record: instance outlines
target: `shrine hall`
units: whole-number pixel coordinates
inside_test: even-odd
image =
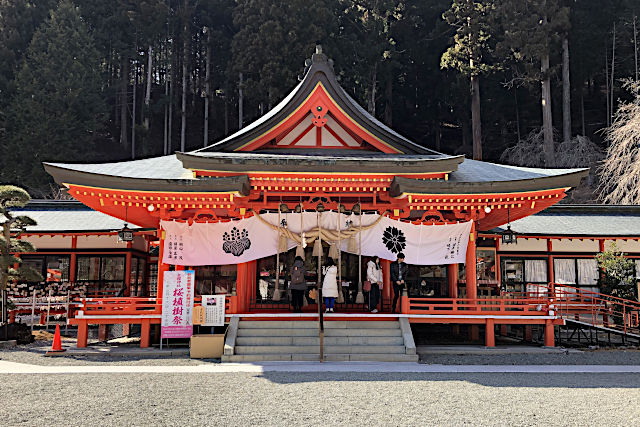
[[[542,325],[546,345],[553,345],[553,327],[563,320],[556,318],[547,298],[542,302],[524,294],[528,289],[504,290],[483,276],[501,277],[499,263],[491,263],[479,256],[484,248],[498,249],[517,239],[509,224],[554,206],[589,173],[587,169],[538,169],[495,164],[437,152],[407,139],[369,114],[338,84],[332,61],[317,49],[298,85],[274,108],[250,124],[218,142],[198,150],[139,160],[97,164],[45,163],[45,169],[74,198],[90,208],[142,229],[159,250],[156,295],[135,296],[127,289],[122,296],[96,293],[69,323],[78,325],[78,346],[85,346],[87,324],[142,324],[141,346],[149,346],[152,327],[161,323],[163,276],[168,271],[195,270],[195,300],[206,294],[226,294],[226,319],[291,320],[290,269],[297,254],[305,259],[307,288],[302,312],[295,319],[314,318],[319,310],[313,291],[322,280],[320,266],[330,258],[338,264],[338,281],[341,291],[330,319],[367,321],[405,319],[411,324],[427,323],[485,326],[488,345],[493,345],[493,327],[508,324]],[[368,259],[380,256],[384,282],[377,318],[364,308],[363,286]],[[389,266],[403,250],[407,250],[408,281],[398,305],[394,308]],[[416,236],[388,237],[381,245],[373,234],[383,223],[387,230],[418,230]],[[220,245],[210,237],[226,226]],[[499,226],[502,239],[490,237]],[[253,229],[265,230],[263,235],[251,235]]]

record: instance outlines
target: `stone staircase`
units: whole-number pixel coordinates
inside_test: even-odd
[[[230,324],[225,343],[225,351],[222,357],[222,362],[296,361],[319,361],[319,351],[318,322],[289,320],[256,321],[235,319]],[[407,319],[384,321],[359,321],[325,320],[324,349],[325,361],[371,361],[414,362],[418,361],[412,334]]]

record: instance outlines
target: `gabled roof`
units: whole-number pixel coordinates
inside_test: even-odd
[[[311,112],[319,115],[321,119],[328,113],[348,121],[350,125],[362,131],[362,135],[366,135],[367,142],[380,148],[380,151],[389,153],[446,156],[415,143],[399,134],[378,120],[361,107],[356,101],[347,94],[337,81],[333,68],[333,63],[320,49],[312,56],[310,65],[302,81],[294,88],[292,92],[264,116],[217,143],[189,153],[194,156],[217,151],[227,152],[234,151],[253,151],[275,136],[269,134],[288,122],[295,122],[295,116],[305,117]],[[325,102],[331,105],[317,105],[314,98],[321,104]],[[267,138],[262,144],[260,138]],[[315,109],[325,107],[319,112]]]
[[[318,51],[313,57],[304,78],[285,99],[261,118],[219,142],[195,151],[141,160],[95,164],[44,163],[45,169],[61,184],[72,184],[112,189],[169,192],[227,192],[247,195],[250,191],[248,174],[253,172],[326,173],[383,173],[397,176],[389,193],[397,197],[403,193],[436,194],[498,193],[555,189],[574,187],[587,173],[587,169],[543,169],[516,167],[465,159],[461,156],[449,156],[421,146],[400,135],[373,117],[347,94],[337,81],[332,61]],[[347,143],[336,147],[306,145],[303,149],[293,147],[289,144],[278,144],[291,129],[315,128],[321,138],[323,127],[329,124],[322,121],[331,116],[335,123],[349,124],[341,130],[348,133],[350,138],[364,140],[359,148]],[[414,179],[401,177],[418,174],[438,174],[446,179]],[[212,171],[211,176],[194,176],[194,171]],[[312,124],[300,126],[308,121]]]

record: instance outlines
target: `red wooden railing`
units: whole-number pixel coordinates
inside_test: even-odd
[[[107,317],[110,315],[132,315],[130,316],[155,314],[160,315],[162,311],[162,301],[154,298],[124,297],[116,298],[85,298],[78,300],[78,310],[82,310],[84,315],[98,315]],[[237,311],[237,296],[227,296],[225,302],[225,313],[234,315]],[[195,297],[194,304],[201,304],[201,297]]]
[[[552,284],[548,285],[530,285],[537,286],[538,293],[548,295],[551,302],[550,308],[556,312],[559,317],[585,322],[597,327],[606,327],[626,333],[632,332],[636,334],[640,332],[640,302],[573,287],[561,284]]]
[[[406,314],[451,315],[537,315],[544,316],[549,315],[549,301],[547,298],[533,297],[520,297],[509,296],[505,297],[485,298],[468,299],[470,298],[406,298],[403,302],[402,312]]]

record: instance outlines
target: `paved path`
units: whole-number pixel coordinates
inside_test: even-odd
[[[56,366],[41,366],[5,361],[0,361],[0,374],[51,374],[124,373],[136,374],[145,373],[261,373],[270,372],[325,373],[338,372],[369,373],[520,373],[547,374],[565,374],[586,373],[593,374],[606,373],[627,374],[632,373],[636,374],[640,373],[640,366],[602,365],[431,365],[412,363],[331,362],[320,363],[316,362],[277,362],[224,364],[214,363],[191,366],[132,366],[110,365]]]

